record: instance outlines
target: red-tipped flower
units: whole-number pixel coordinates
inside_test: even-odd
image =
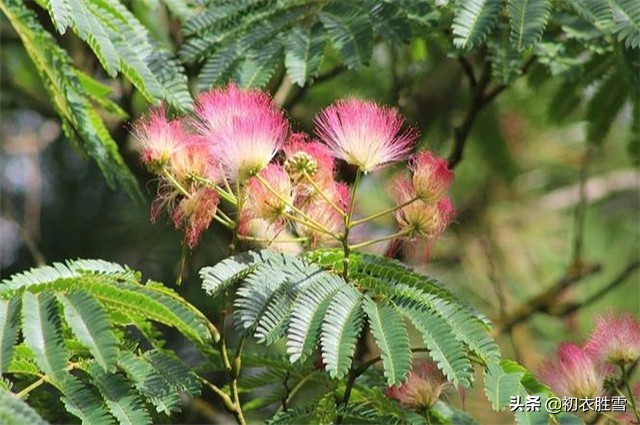
[[[445,159],[436,157],[430,151],[424,151],[412,156],[409,166],[413,174],[412,181],[416,196],[427,203],[433,203],[437,202],[446,196],[454,178],[454,173],[448,168],[448,164]]]
[[[443,390],[450,385],[442,373],[437,367],[435,363],[427,361],[419,361],[409,373],[406,382],[398,386],[389,387],[386,392],[388,397],[395,399],[405,406],[416,409],[426,409],[432,407],[438,400]]]
[[[541,381],[550,387],[560,397],[592,398],[601,394],[604,381],[610,370],[592,358],[580,347],[571,343],[562,343],[557,350],[557,361],[547,360],[541,365],[539,373]]]
[[[592,332],[591,336],[585,345],[585,351],[595,359],[615,364],[632,362],[640,358],[640,322],[630,314],[617,317],[612,314],[596,317],[596,325]]]
[[[197,118],[193,123],[199,132],[212,143],[218,155],[223,169],[229,178],[234,181],[244,181],[266,167],[281,146],[288,132],[288,124],[282,112],[278,110],[268,95],[258,90],[240,90],[234,84],[222,89],[215,89],[200,95],[197,100],[195,111]]]
[[[344,232],[344,217],[335,207],[339,208],[345,213],[347,209],[350,201],[350,194],[346,184],[333,181],[324,189],[324,194],[334,205],[329,204],[325,199],[318,194],[308,197],[303,198],[299,204],[299,208],[310,218],[317,223],[321,224],[324,228],[334,234],[339,234]],[[314,227],[298,223],[297,228],[297,232],[302,236],[309,238],[311,246],[328,243],[332,241],[331,236],[324,232],[318,230]]]
[[[277,164],[272,163],[259,173],[260,177],[266,181],[266,185],[256,177],[251,178],[247,184],[247,199],[243,209],[247,214],[247,218],[261,218],[273,223],[283,224],[284,215],[289,209],[288,205],[292,205],[294,201],[293,187],[289,176],[282,166]]]
[[[142,144],[141,156],[144,163],[148,166],[151,171],[156,172],[161,171],[163,167],[167,165],[173,156],[183,148],[185,143],[189,138],[179,121],[169,121],[166,117],[164,107],[160,107],[151,111],[149,116],[145,118],[141,118],[136,124],[133,130],[134,137]]]
[[[181,229],[185,232],[185,238],[189,247],[192,248],[196,245],[201,235],[209,226],[217,209],[219,198],[215,190],[207,188],[203,188],[190,195],[190,197],[186,197],[181,200],[173,212],[173,220],[176,228]]]
[[[355,99],[338,100],[334,105],[323,110],[315,119],[317,126],[317,134],[329,147],[334,157],[342,159],[348,163],[357,166],[361,171],[366,173],[377,169],[386,165],[406,158],[418,134],[412,129],[403,132],[402,127],[404,120],[395,109],[381,107],[374,103]]]

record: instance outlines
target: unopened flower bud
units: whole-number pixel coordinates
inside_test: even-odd
[[[305,173],[309,176],[315,175],[318,170],[318,165],[314,158],[309,154],[300,150],[294,154],[285,161],[284,165],[285,169],[294,181],[299,181],[303,179]]]

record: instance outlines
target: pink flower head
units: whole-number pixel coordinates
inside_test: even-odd
[[[325,181],[333,178],[335,165],[334,160],[327,146],[321,143],[307,141],[306,135],[302,133],[295,133],[290,136],[288,143],[283,146],[283,150],[286,158],[285,166],[293,179],[300,181],[304,181],[302,172],[306,171],[308,175],[314,177],[314,181]]]
[[[417,133],[412,129],[402,132],[401,130],[404,120],[395,109],[381,107],[374,103],[355,99],[340,100],[325,109],[316,117],[317,131],[318,136],[328,145],[334,157],[344,159],[347,163],[355,165],[365,173],[375,170],[388,164],[405,158],[408,154],[414,141],[417,137]]]
[[[594,359],[615,364],[632,362],[640,358],[640,322],[630,314],[617,317],[612,314],[596,317],[596,325],[592,332],[591,336],[585,345],[585,351],[591,355]]]
[[[158,172],[168,163],[173,156],[183,148],[184,144],[189,137],[185,132],[180,121],[170,121],[166,119],[165,111],[163,106],[151,111],[149,116],[145,118],[141,118],[135,125],[133,131],[134,136],[142,145],[141,157],[143,162],[148,166],[151,171]]]
[[[222,172],[218,163],[218,159],[214,156],[210,145],[204,142],[202,138],[190,135],[185,141],[182,148],[174,153],[171,158],[169,164],[170,173],[180,182],[187,185],[196,177],[206,178],[213,182],[220,182],[222,179]]]
[[[456,212],[452,202],[450,198],[444,198],[436,204],[428,204],[420,200],[417,200],[397,210],[395,214],[401,231],[406,231],[409,239],[416,238],[424,238],[430,240],[434,240],[440,237],[444,232],[449,223],[454,219]]]
[[[232,181],[244,181],[266,167],[280,148],[288,132],[288,124],[282,112],[278,110],[267,94],[257,90],[242,90],[231,84],[223,89],[214,89],[198,97],[195,109],[197,119],[193,122],[196,129],[213,144],[226,174]]]
[[[267,182],[267,186],[255,176],[249,179],[247,185],[247,198],[243,210],[248,214],[247,218],[261,218],[273,223],[283,224],[284,213],[289,210],[288,204],[292,205],[294,201],[294,196],[292,183],[285,169],[280,165],[272,163],[259,173],[260,177]]]
[[[602,392],[604,380],[610,372],[610,370],[591,358],[583,349],[576,345],[571,343],[562,343],[557,350],[557,361],[547,360],[541,366],[539,372],[540,380],[551,388],[559,397],[575,397],[582,398],[599,396]]]
[[[446,160],[435,156],[429,151],[424,151],[412,156],[409,166],[413,174],[413,185],[415,192],[418,197],[426,202],[431,203],[436,202],[445,197],[452,183],[455,174],[448,168],[448,164]]]
[[[217,193],[214,189],[206,188],[202,188],[181,200],[173,212],[173,219],[175,227],[184,231],[186,242],[191,249],[197,244],[200,236],[209,226],[217,209],[219,198]]]
[[[433,362],[423,360],[417,362],[409,373],[406,381],[399,386],[388,387],[386,392],[387,396],[398,401],[405,406],[416,409],[424,409],[432,407],[438,400],[443,390],[450,385],[442,373]]]
[[[344,217],[320,195],[312,192],[311,195],[299,196],[295,205],[310,218],[334,234],[339,234],[344,232]],[[325,196],[336,206],[346,213],[350,201],[350,193],[347,185],[343,183],[339,183],[332,180],[322,189]],[[299,235],[309,238],[310,245],[314,247],[331,242],[333,240],[331,236],[312,227],[297,222],[296,228]]]

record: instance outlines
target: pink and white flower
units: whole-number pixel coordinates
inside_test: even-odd
[[[585,345],[585,351],[591,355],[594,359],[615,364],[632,362],[640,358],[640,321],[629,314],[624,315],[617,317],[612,314],[596,317],[596,324],[589,339]]]
[[[219,201],[219,196],[215,190],[208,188],[201,188],[189,197],[184,197],[178,204],[173,211],[173,217],[174,224],[177,229],[182,229],[185,233],[185,239],[189,247],[192,248],[196,245],[201,235],[209,226],[216,212]]]
[[[414,190],[417,197],[428,203],[433,203],[438,201],[446,196],[454,178],[454,174],[449,168],[446,160],[435,156],[430,151],[424,151],[413,156],[410,161],[409,167],[412,172],[412,181]]]
[[[271,223],[277,223],[281,226],[284,222],[284,214],[290,210],[290,205],[293,205],[294,197],[293,186],[289,176],[283,167],[278,164],[272,163],[259,173],[260,177],[266,182],[266,184],[255,176],[248,180],[247,185],[246,200],[243,207],[247,219],[260,218],[266,220]]]
[[[417,362],[409,373],[406,382],[398,386],[389,387],[386,392],[387,396],[398,401],[405,406],[416,409],[427,409],[433,406],[439,399],[444,389],[451,385],[446,379],[435,363],[423,360]]]
[[[410,129],[402,131],[404,120],[395,109],[381,107],[374,103],[356,99],[338,100],[334,105],[323,110],[315,119],[318,135],[329,147],[334,157],[342,159],[348,163],[357,166],[362,172],[367,173],[389,164],[406,158],[417,136],[416,130]]]
[[[298,207],[305,213],[307,217],[319,224],[327,230],[335,235],[340,234],[344,232],[344,217],[333,205],[346,212],[350,201],[350,195],[349,190],[346,184],[333,181],[324,189],[324,194],[334,205],[329,204],[324,198],[317,194],[307,197],[302,198],[298,203]],[[330,235],[325,232],[320,231],[313,226],[297,223],[296,229],[300,235],[308,238],[311,246],[315,247],[322,244],[330,243],[334,240]]]
[[[587,352],[577,345],[570,343],[562,343],[557,350],[557,360],[546,360],[541,366],[539,372],[540,380],[551,388],[558,396],[563,397],[593,398],[602,394],[604,381],[611,372],[611,370],[592,358]]]
[[[280,148],[288,133],[288,124],[284,116],[266,93],[256,90],[241,90],[232,84],[223,89],[214,89],[198,97],[195,109],[197,119],[192,122],[194,126],[213,146],[220,159],[222,167],[229,179],[243,182],[265,168]]]
[[[160,172],[169,162],[173,156],[181,151],[188,140],[190,136],[186,133],[180,121],[171,121],[167,120],[164,107],[162,106],[151,111],[148,117],[140,119],[135,125],[133,129],[134,138],[140,142],[142,146],[141,154],[142,160],[149,168],[152,172]]]

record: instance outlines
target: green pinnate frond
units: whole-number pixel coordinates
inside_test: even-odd
[[[138,395],[124,378],[123,374],[115,373],[106,373],[100,366],[95,363],[91,363],[86,370],[92,378],[92,382],[98,389],[106,403],[111,413],[118,421],[122,425],[151,424],[151,419]]]
[[[323,319],[330,302],[339,289],[347,284],[343,279],[336,275],[327,273],[325,278],[322,283],[309,290],[302,293],[295,299],[294,304],[291,311],[287,333],[287,352],[290,357],[290,361],[294,362],[298,360],[304,361],[313,351],[317,343]]]
[[[25,292],[22,297],[22,330],[26,344],[33,351],[37,365],[52,379],[56,381],[62,380],[67,374],[65,370],[67,365],[65,349],[60,334],[60,321],[58,315],[58,307],[55,298],[51,292],[47,291],[39,294]]]
[[[615,15],[617,21],[615,31],[618,36],[618,40],[624,41],[626,47],[636,49],[640,46],[640,2],[633,0],[613,0],[612,3],[616,6]]]
[[[265,343],[269,345],[274,343],[284,335],[292,302],[292,297],[287,288],[283,288],[274,293],[260,318],[255,330],[254,336],[259,343]]]
[[[67,411],[81,420],[83,424],[110,425],[114,424],[115,420],[110,414],[107,408],[95,394],[84,384],[74,376],[68,374],[64,380],[57,384],[58,390],[64,395],[61,399]]]
[[[584,19],[593,24],[597,28],[602,31],[608,32],[614,24],[614,20],[613,9],[608,1],[594,0],[567,0],[568,4]]]
[[[491,37],[487,42],[488,51],[491,64],[492,77],[503,84],[510,84],[520,76],[522,67],[522,55],[518,53],[510,40],[506,31],[497,31],[496,37]]]
[[[101,305],[93,298],[84,291],[77,291],[64,295],[59,293],[58,298],[63,305],[65,318],[77,339],[88,348],[99,365],[106,371],[112,371],[115,367],[117,352],[117,342],[107,315]]]
[[[102,120],[96,111],[76,74],[71,59],[65,51],[59,47],[55,39],[39,23],[35,14],[19,0],[8,0],[0,4],[0,8],[4,13],[20,38],[25,49],[35,65],[56,111],[62,120],[62,128],[69,139],[76,142],[77,146],[92,157],[96,161],[110,186],[118,186],[124,189],[133,197],[140,197],[139,188],[135,179],[121,157],[116,143],[106,129]]]
[[[407,21],[406,12],[397,4],[390,2],[368,2],[372,4],[370,12],[371,20],[373,24],[375,32],[381,35],[384,40],[397,44],[402,44],[408,42],[413,34],[412,33],[411,27]]]
[[[399,309],[410,319],[414,326],[422,335],[425,345],[430,351],[430,356],[436,363],[448,380],[456,385],[469,386],[473,379],[473,371],[472,366],[465,353],[465,348],[456,337],[452,328],[443,319],[427,310],[417,302],[406,299],[398,298],[394,300],[397,304]]]
[[[235,310],[234,315],[236,326],[239,330],[247,330],[253,332],[272,298],[278,294],[283,297],[282,292],[278,292],[280,287],[286,285],[288,281],[288,277],[283,268],[283,264],[278,261],[273,261],[275,257],[256,269],[253,273],[248,276],[239,288],[234,303]],[[287,258],[283,256],[283,261]]]
[[[285,60],[285,64],[288,74],[293,82],[303,87],[307,82],[312,82],[314,78],[318,75],[320,67],[324,58],[324,54],[326,42],[326,37],[320,25],[317,24],[312,27],[298,27],[291,30],[288,35],[285,45],[286,49]]]
[[[321,344],[323,360],[331,377],[341,379],[347,372],[352,363],[352,359],[364,320],[362,308],[362,294],[350,286],[343,286],[334,297],[327,309],[321,328]]]
[[[6,372],[10,365],[18,333],[20,317],[20,298],[16,297],[10,300],[0,300],[0,375]]]
[[[36,375],[40,374],[40,370],[35,361],[35,355],[24,342],[15,346],[13,352],[10,364],[7,370],[8,373],[17,374]]]
[[[215,297],[226,289],[240,282],[260,265],[276,254],[272,251],[264,250],[259,252],[251,251],[244,252],[227,258],[212,266],[202,268],[199,273],[200,277],[203,281],[202,286],[209,296]]]
[[[168,414],[181,411],[181,403],[177,383],[169,381],[167,377],[157,371],[152,363],[148,361],[144,357],[140,357],[128,352],[122,352],[118,359],[118,366],[128,377],[138,391],[145,399],[149,403],[154,406],[157,412]]]
[[[589,101],[587,107],[586,117],[589,123],[587,134],[587,140],[591,143],[598,145],[602,144],[614,121],[628,98],[629,92],[628,86],[624,84],[625,78],[624,74],[618,69],[610,74],[602,81]]]
[[[4,425],[22,425],[26,424],[33,425],[48,425],[48,422],[44,420],[41,416],[26,403],[12,394],[7,390],[0,388],[0,422]]]
[[[369,325],[381,354],[385,376],[389,385],[395,385],[401,383],[409,371],[411,364],[411,353],[409,341],[409,336],[402,315],[397,311],[395,307],[389,304],[385,304],[379,305],[369,297],[365,295],[363,308],[368,318]]]
[[[196,14],[183,23],[181,30],[184,35],[189,36],[206,31],[211,32],[228,28],[233,24],[237,24],[243,17],[264,9],[268,6],[273,7],[275,2],[267,0],[256,1],[254,0],[238,0],[236,1],[210,7],[201,12]]]
[[[469,49],[484,41],[489,33],[492,29],[501,11],[503,4],[502,0],[468,0],[457,4],[458,9],[453,20],[452,30],[455,37],[453,42],[457,47]]]
[[[267,425],[291,425],[307,423],[311,423],[316,406],[315,404],[308,404],[296,407],[285,411],[281,411],[273,416],[267,423]]]
[[[181,360],[171,352],[155,349],[145,353],[144,357],[152,366],[157,373],[167,382],[174,387],[175,391],[186,394],[193,397],[201,394],[201,384],[194,372],[187,368]]]
[[[549,19],[551,7],[551,0],[509,0],[507,9],[511,25],[511,42],[514,48],[520,52],[530,47],[540,39]]]
[[[507,406],[509,402],[510,397],[520,393],[520,381],[524,374],[521,372],[506,373],[498,363],[488,365],[485,375],[485,391],[495,410],[499,410]]]
[[[325,7],[320,14],[319,18],[327,32],[332,43],[336,49],[341,54],[341,58],[348,68],[353,69],[357,69],[363,65],[367,65],[371,56],[373,47],[373,25],[369,16],[364,9],[364,5],[361,1],[343,2],[334,0]]]
[[[247,53],[246,58],[242,64],[238,68],[237,80],[240,87],[247,88],[263,88],[269,81],[273,75],[276,69],[282,60],[283,46],[280,40],[277,39],[259,49],[253,50]]]
[[[56,30],[61,34],[65,33],[67,28],[71,25],[72,21],[72,12],[70,4],[67,0],[47,0],[46,5],[52,20],[56,26]]]
[[[54,263],[50,266],[44,266],[30,269],[30,270],[14,275],[4,280],[0,284],[0,293],[7,291],[11,291],[25,286],[36,285],[43,283],[47,283],[61,278],[74,277],[78,275],[77,273],[73,271],[63,264],[59,263]]]

